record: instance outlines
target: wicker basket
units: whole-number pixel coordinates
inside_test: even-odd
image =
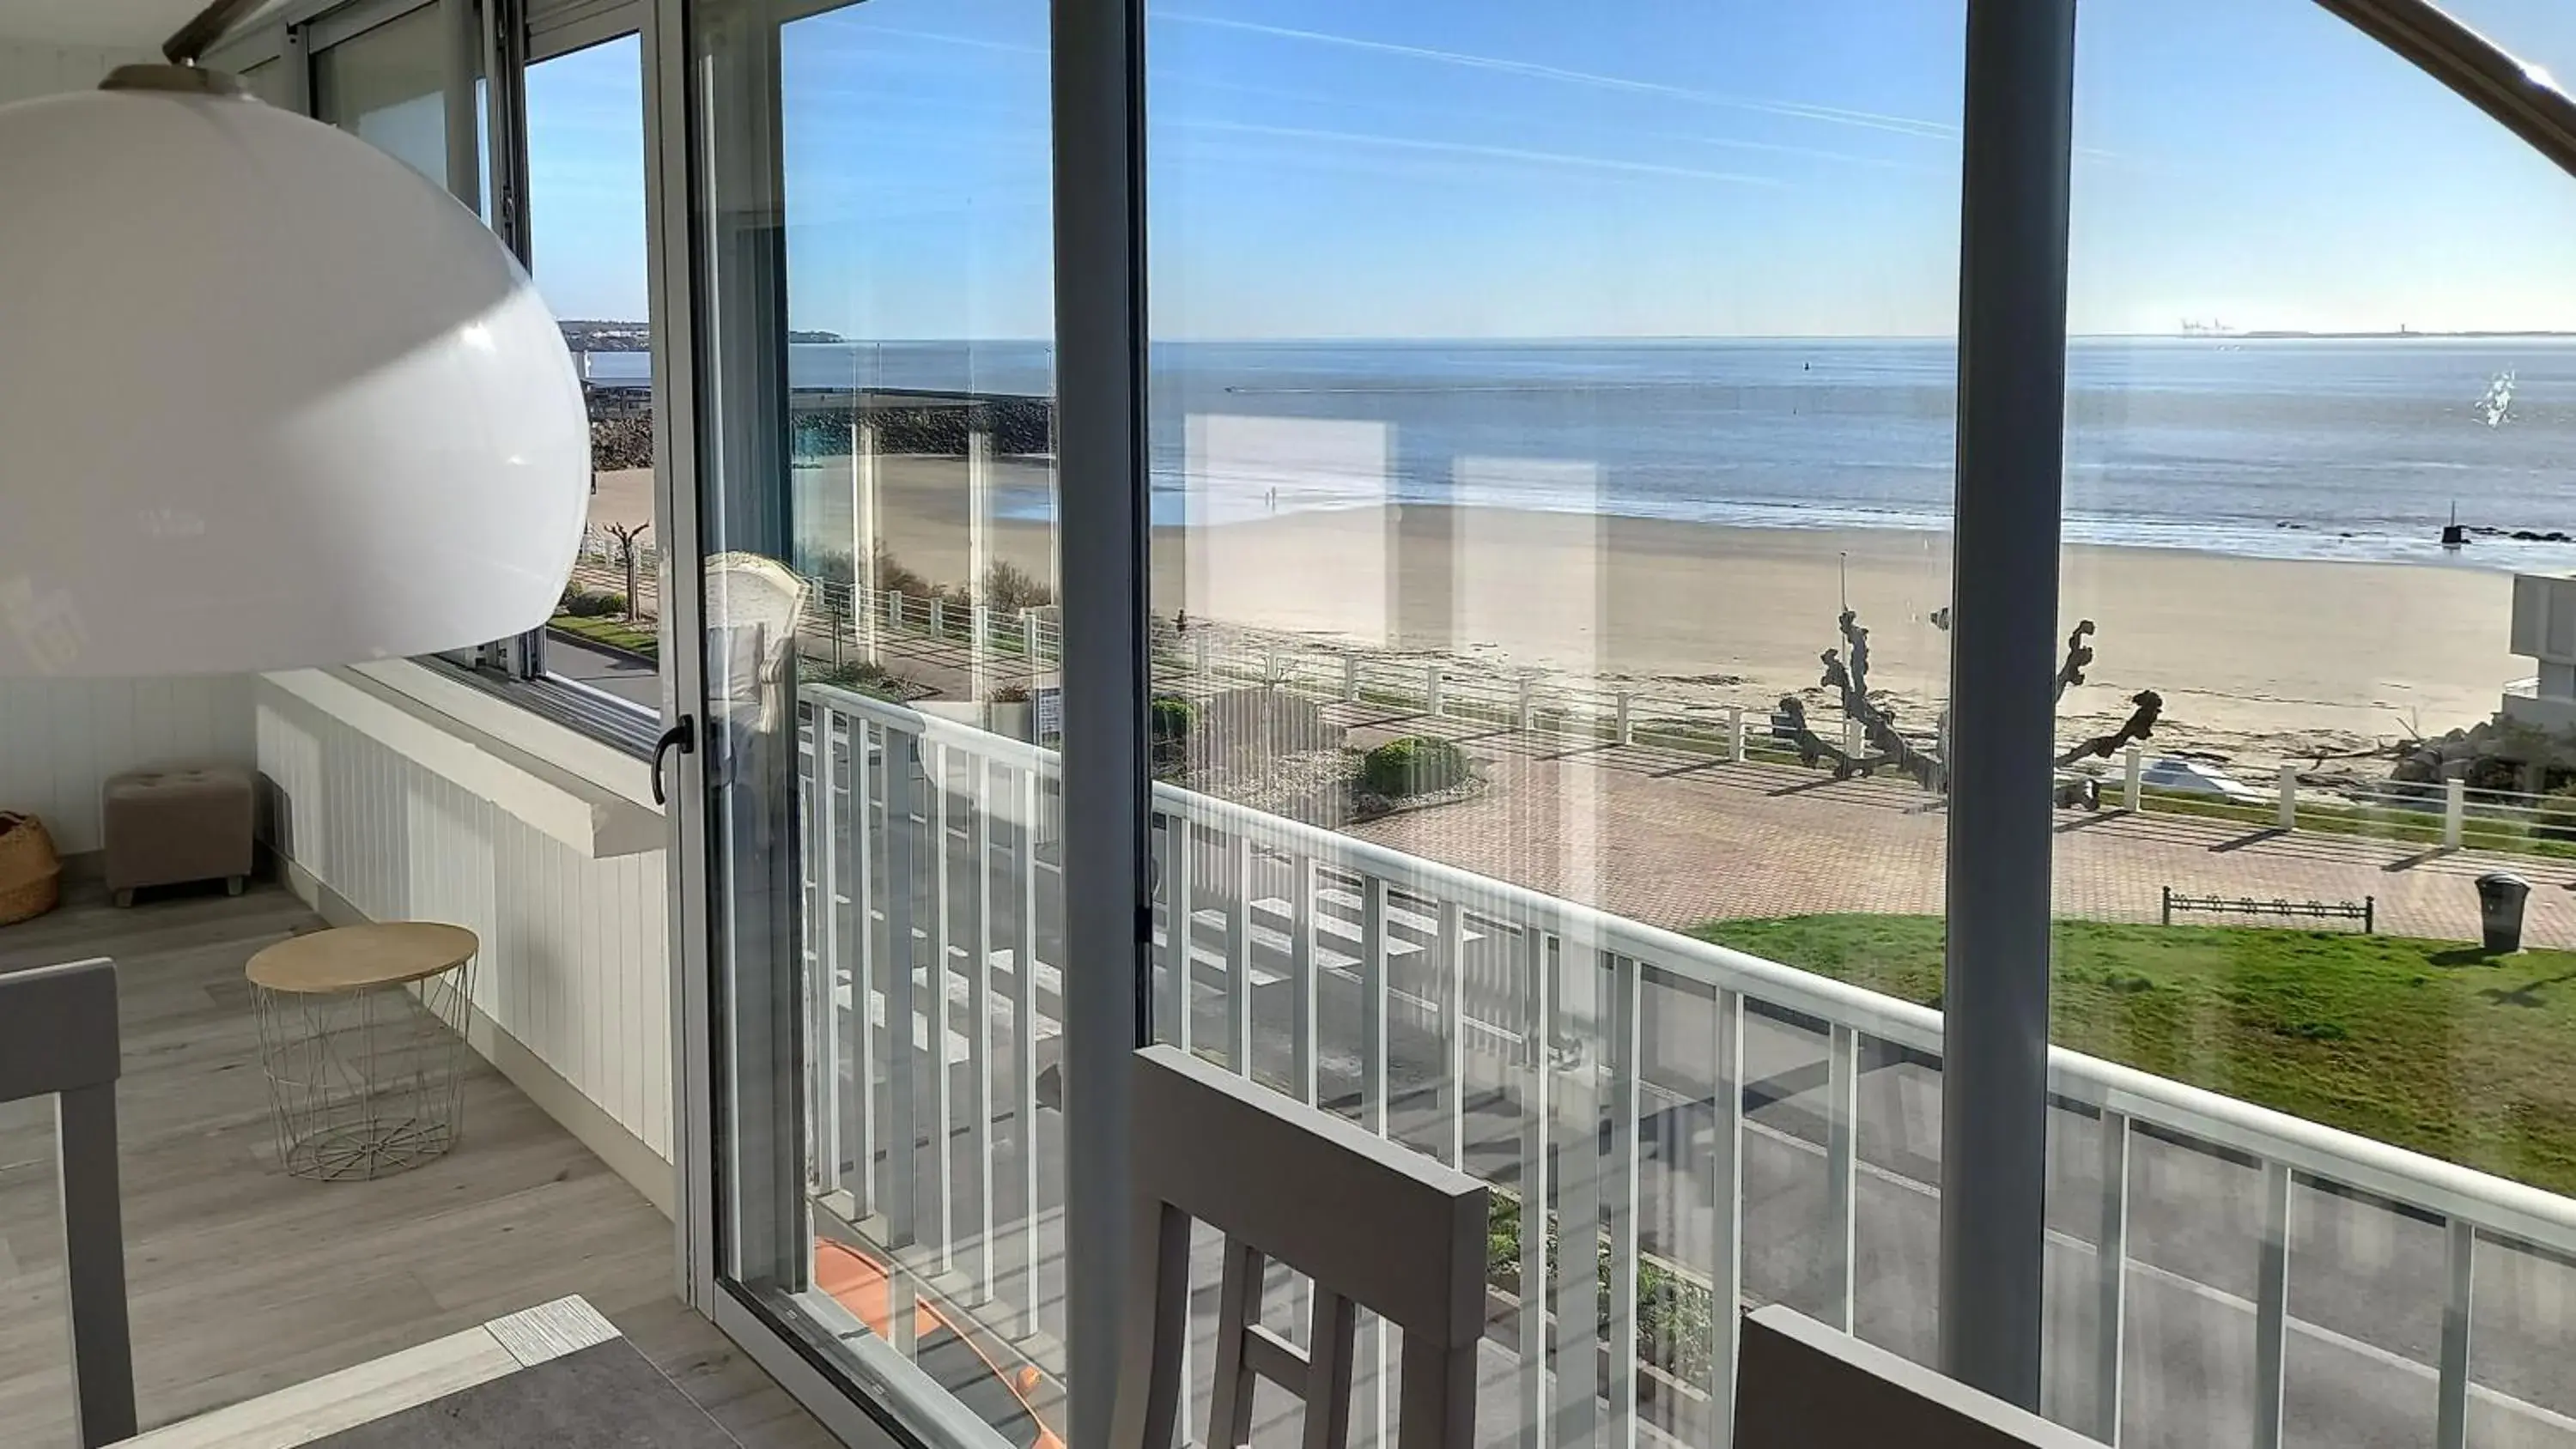
[[[32,816],[0,811],[0,926],[13,924],[50,912],[59,902],[60,862],[50,836],[40,820]]]

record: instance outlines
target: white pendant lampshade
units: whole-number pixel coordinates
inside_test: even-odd
[[[590,445],[582,391],[556,323],[517,262],[470,212],[397,161],[354,137],[237,94],[107,89],[0,106],[0,675],[131,675],[245,671],[334,664],[468,646],[537,627],[551,614],[572,564],[587,508]]]

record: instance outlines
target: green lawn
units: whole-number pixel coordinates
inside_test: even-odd
[[[548,629],[652,658],[658,655],[658,641],[654,624],[650,621],[630,621],[609,617],[581,617],[569,615],[559,615],[549,620]]]
[[[2576,952],[2535,950],[2492,961],[2460,943],[2269,928],[2181,927],[2067,921],[2057,924],[2051,1035],[2061,1045],[2424,1153],[2562,1192],[2576,1193]],[[1690,934],[1920,1003],[1939,1005],[1944,924],[1934,916],[1820,915],[1706,923]]]

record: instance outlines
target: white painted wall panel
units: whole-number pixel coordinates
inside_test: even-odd
[[[262,682],[255,703],[258,766],[269,784],[267,831],[272,845],[372,919],[438,919],[471,928],[484,944],[475,995],[482,1012],[649,1148],[667,1158],[671,1151],[667,1064],[669,1033],[665,854],[655,851],[597,861],[273,684]]]
[[[250,680],[239,675],[181,679],[119,680],[0,680],[0,809],[32,812],[43,820],[65,854],[101,849],[99,789],[108,775],[146,765],[214,761],[250,766],[254,758]]]

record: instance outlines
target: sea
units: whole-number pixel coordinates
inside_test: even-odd
[[[1493,505],[1773,528],[1948,529],[1954,485],[1955,346],[1947,340],[1625,340],[1171,342],[1152,349],[1150,383],[1155,520],[1210,524],[1290,511],[1404,503]],[[2576,570],[2576,541],[2514,540],[2513,532],[2576,537],[2576,337],[2257,337],[2076,339],[2069,347],[2063,535],[2071,542],[2189,549],[2259,557],[2430,562],[2518,571]],[[1051,348],[1028,342],[799,343],[790,349],[793,387],[1044,394],[1054,375]],[[596,381],[642,380],[643,354],[592,354]],[[1007,513],[1043,517],[1053,506],[1045,488],[1021,486],[996,500]],[[2439,534],[2454,516],[2474,531],[2466,548],[2446,552]]]

